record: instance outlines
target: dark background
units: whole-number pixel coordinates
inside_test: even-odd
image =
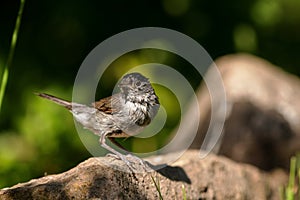
[[[70,1],[66,0],[56,1],[39,1],[27,0],[25,7],[13,64],[9,70],[9,79],[0,116],[0,187],[10,186],[19,182],[42,176],[46,173],[59,173],[72,167],[91,156],[82,144],[76,132],[71,115],[66,110],[38,98],[32,93],[38,91],[48,92],[67,99],[71,99],[73,81],[82,62],[92,49],[104,40],[120,32],[134,28],[151,26],[169,28],[186,34],[201,44],[214,59],[222,55],[239,52],[247,52],[262,57],[292,73],[300,75],[299,63],[300,43],[300,0],[247,0],[243,1],[231,0],[226,1],[204,0],[119,1]],[[2,75],[9,49],[11,39],[19,6],[19,1],[0,1],[0,72]],[[189,65],[173,55],[169,55],[168,64],[184,68]],[[201,79],[193,76],[192,71],[187,70],[186,75],[196,89]],[[103,88],[103,95],[109,95],[111,87]],[[138,52],[127,55],[125,60],[134,58]],[[137,146],[134,142],[128,140],[127,147]],[[159,139],[152,139],[152,144],[159,146]],[[160,51],[156,51],[153,55],[159,55]]]

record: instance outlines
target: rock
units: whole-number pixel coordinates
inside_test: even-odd
[[[279,170],[272,174],[263,172],[252,166],[245,164],[238,164],[224,157],[219,157],[212,154],[204,159],[199,159],[199,151],[193,150],[189,150],[176,162],[156,172],[146,173],[131,173],[125,172],[128,167],[121,161],[111,157],[90,158],[69,171],[55,175],[50,175],[24,183],[18,184],[12,187],[0,190],[0,200],[30,199],[135,199],[160,199],[159,191],[164,199],[183,199],[184,193],[187,199],[220,199],[224,200],[228,199],[232,200],[237,199],[279,199],[279,187],[283,185],[287,180],[287,176],[284,172]],[[137,164],[136,168],[141,167]],[[159,189],[154,186],[156,184]]]
[[[288,170],[290,157],[300,150],[300,79],[297,77],[288,73],[266,61],[257,57],[245,54],[238,54],[234,55],[227,55],[216,60],[216,64],[219,69],[224,82],[224,86],[226,91],[227,105],[228,110],[221,144],[219,144],[219,154],[224,155],[236,161],[252,164],[264,170],[271,170],[278,167]],[[204,83],[198,91],[198,99],[200,107],[201,117],[205,119],[199,124],[200,128],[198,134],[191,147],[192,148],[200,148],[201,144],[206,133],[210,118],[211,105],[209,95]]]

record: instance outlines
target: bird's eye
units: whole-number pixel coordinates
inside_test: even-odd
[[[141,82],[139,81],[138,81],[134,84],[137,86],[141,86]]]

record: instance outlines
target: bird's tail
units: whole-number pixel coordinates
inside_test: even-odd
[[[63,106],[69,110],[72,110],[72,103],[69,101],[64,100],[54,96],[48,94],[42,93],[35,93],[36,95],[41,97],[52,101],[58,104]]]

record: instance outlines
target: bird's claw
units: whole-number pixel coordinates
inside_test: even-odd
[[[136,172],[138,168],[136,168],[136,166],[137,160],[139,164],[143,167],[144,171],[149,171],[149,167],[147,163],[142,159],[134,155],[130,154],[120,156],[115,154],[108,153],[107,156],[113,157],[117,159],[119,159],[125,162],[125,164],[129,167],[132,172]]]

